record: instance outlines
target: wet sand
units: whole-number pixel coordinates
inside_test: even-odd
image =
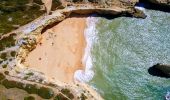
[[[74,82],[73,75],[74,77],[74,72],[79,69],[84,69],[84,67],[82,63],[82,58],[84,54],[84,50],[86,45],[84,34],[84,31],[86,27],[86,17],[81,16],[75,17],[76,16],[72,16],[46,30],[43,34],[42,32],[42,38],[40,42],[37,46],[28,56],[25,61],[25,65],[31,68],[42,72],[51,79],[56,79],[63,82],[69,83],[73,83]]]

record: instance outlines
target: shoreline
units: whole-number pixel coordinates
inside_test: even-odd
[[[74,83],[74,75],[75,71],[79,70],[83,70],[86,69],[82,61],[83,56],[85,51],[85,47],[86,43],[84,35],[84,31],[86,28],[86,17],[88,16],[76,15],[71,15],[70,17],[48,29],[43,33],[42,34],[40,42],[38,44],[34,50],[30,52],[26,58],[25,63],[25,65],[32,69],[42,72],[50,79],[59,80],[66,83]]]
[[[57,80],[51,80],[46,77],[47,76],[42,73],[37,71],[38,70],[33,70],[30,68],[26,67],[23,63],[25,59],[30,52],[35,49],[35,48],[38,42],[39,44],[39,39],[41,36],[41,32],[47,27],[54,23],[59,23],[64,20],[72,13],[85,14],[98,13],[103,15],[104,14],[110,14],[114,16],[116,15],[119,16],[129,16],[129,14],[134,17],[139,17],[137,16],[144,18],[140,11],[139,11],[134,8],[135,4],[139,1],[132,1],[131,5],[128,5],[128,3],[121,3],[126,7],[122,9],[120,5],[114,5],[114,2],[111,2],[111,6],[109,6],[105,8],[105,5],[103,8],[103,3],[99,4],[102,7],[93,5],[89,6],[85,4],[82,5],[82,7],[77,5],[73,5],[72,7],[66,7],[66,9],[58,9],[51,14],[53,15],[48,15],[44,17],[44,15],[25,25],[16,30],[13,31],[2,36],[0,36],[0,40],[7,39],[13,39],[16,41],[11,41],[9,46],[5,45],[0,53],[1,55],[5,55],[7,56],[0,58],[1,62],[0,65],[3,66],[0,73],[3,79],[3,81],[1,78],[1,82],[4,86],[8,86],[7,85],[2,83],[7,82],[8,85],[8,83],[15,82],[19,82],[19,84],[11,84],[14,85],[19,85],[19,87],[17,86],[13,86],[16,88],[23,89],[27,87],[26,84],[30,86],[30,81],[32,85],[42,86],[42,84],[45,88],[47,86],[53,89],[53,91],[57,91],[54,95],[50,97],[52,99],[57,95],[61,93],[63,89],[67,89],[71,91],[75,97],[76,99],[81,97],[82,95],[80,94],[85,94],[85,98],[87,95],[87,99],[94,99],[98,100],[102,99],[98,93],[99,97],[94,94],[93,93],[93,92],[97,94],[97,92],[95,91],[89,91],[92,89],[92,90],[95,88],[92,88],[87,84],[82,82],[78,82],[73,84],[67,84],[63,82],[59,83],[61,82]],[[82,64],[84,62],[84,72],[88,72],[87,69],[88,71],[87,65],[89,60],[86,60],[90,57],[87,57],[86,54],[89,56],[88,49],[84,51],[84,58],[83,55],[82,55]],[[50,95],[53,92],[49,91]],[[115,8],[114,6],[118,6],[118,9],[117,7]],[[161,9],[159,8],[155,8],[159,10]],[[87,46],[83,48],[87,48],[89,46]],[[83,67],[79,69],[83,70]],[[152,8],[148,7],[150,8],[148,9],[154,9]],[[4,80],[4,76],[6,77]],[[83,58],[86,59],[85,61]],[[131,9],[128,8],[131,7]],[[91,69],[91,67],[88,68]],[[78,66],[81,67],[83,66]],[[54,69],[49,69],[52,70]],[[70,99],[72,98],[67,98]]]
[[[94,72],[92,68],[93,68],[92,60],[91,55],[91,50],[96,37],[96,34],[95,25],[98,20],[95,17],[95,15],[93,16],[94,15],[87,17],[86,22],[87,27],[86,28],[84,32],[84,36],[86,41],[86,45],[84,54],[82,60],[83,64],[85,67],[85,69],[83,70],[77,70],[74,75],[75,82],[76,81],[77,81],[85,83],[90,81],[90,79],[91,81],[94,75]]]
[[[90,89],[94,90],[91,88],[86,88],[83,86],[82,85],[81,81],[79,86],[79,82],[71,84],[68,84],[59,80],[50,79],[44,74],[36,70],[30,68],[24,65],[25,57],[26,59],[29,54],[29,53],[35,49],[37,44],[38,44],[40,39],[41,39],[41,34],[43,31],[43,30],[52,25],[55,23],[59,23],[64,20],[68,17],[71,15],[69,14],[76,13],[82,15],[86,15],[94,13],[105,14],[117,15],[127,13],[131,14],[131,11],[134,11],[134,9],[116,8],[104,8],[89,6],[75,6],[77,7],[72,6],[74,7],[69,7],[61,10],[57,10],[52,13],[52,15],[44,16],[42,16],[27,24],[14,31],[0,37],[2,39],[12,34],[17,35],[13,38],[16,40],[14,44],[20,47],[15,51],[16,53],[15,59],[12,59],[15,61],[14,65],[10,66],[7,67],[8,71],[9,71],[8,75],[11,77],[15,77],[19,79],[35,82],[42,84],[49,84],[53,83],[52,88],[55,88],[60,89],[65,87],[69,88],[76,97],[80,97],[83,92],[88,99],[90,98],[94,98],[98,100],[102,99],[103,98],[99,96],[99,97],[94,95],[93,92],[89,92]],[[8,62],[9,59],[5,60],[4,63]],[[6,64],[9,65],[9,63]],[[86,92],[83,91],[86,90]]]

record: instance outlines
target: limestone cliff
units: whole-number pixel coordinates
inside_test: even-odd
[[[148,0],[152,3],[153,3],[161,5],[170,7],[170,0]]]
[[[26,25],[21,27],[18,29],[2,36],[0,38],[0,90],[4,89],[5,90],[13,88],[17,88],[26,91],[24,92],[24,96],[27,92],[27,96],[32,96],[31,94],[37,95],[33,97],[35,97],[43,99],[50,99],[59,98],[63,98],[67,100],[73,99],[77,99],[86,100],[84,99],[94,100],[92,99],[98,100],[103,99],[97,93],[90,89],[87,85],[81,84],[68,84],[60,82],[56,80],[49,80],[43,73],[35,71],[23,65],[23,61],[24,61],[29,52],[35,48],[40,38],[42,32],[46,27],[50,25],[61,21],[68,17],[71,13],[86,14],[96,13],[103,14],[110,14],[110,16],[125,15],[129,14],[130,15],[137,17],[146,17],[143,12],[139,11],[134,8],[134,5],[139,1],[137,0],[106,0],[108,1],[100,0],[81,0],[83,1],[77,0],[67,0],[67,2],[59,2],[63,5],[65,5],[65,9],[58,9],[54,11],[53,11],[51,15],[44,15],[40,17]],[[45,96],[43,95],[47,95],[47,97]]]
[[[76,3],[80,3],[84,4],[87,3],[94,3],[104,7],[118,6],[121,7],[132,7],[138,2],[140,1],[136,0],[65,0],[68,2]]]

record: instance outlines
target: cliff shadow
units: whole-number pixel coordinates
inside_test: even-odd
[[[167,75],[157,68],[156,69],[156,65],[154,65],[148,69],[148,73],[153,76],[161,77],[164,78],[170,78],[170,76]]]
[[[112,20],[119,17],[128,17],[132,18],[133,16],[131,14],[127,13],[121,13],[116,15],[108,14],[96,14],[99,15],[94,17],[100,17],[104,18],[108,20]],[[135,17],[134,16],[134,18],[135,18]]]
[[[152,10],[156,10],[166,12],[170,12],[170,7],[166,5],[160,4],[158,4],[152,3],[147,0],[140,0],[138,1],[140,2],[135,5],[139,7],[144,7],[144,8]]]
[[[91,15],[87,14],[86,15],[84,14],[85,15],[81,14],[83,15],[80,14],[72,13],[67,17],[65,18],[86,18]],[[52,28],[53,27],[57,25],[61,22],[64,20],[57,22],[56,22],[52,24],[47,25],[45,28],[44,27],[41,33],[42,34],[47,31],[47,30]]]

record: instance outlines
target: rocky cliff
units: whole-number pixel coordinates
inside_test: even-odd
[[[170,0],[148,0],[152,3],[157,4],[170,7]]]
[[[11,32],[0,37],[0,74],[1,72],[0,77],[2,77],[2,80],[0,80],[0,90],[7,91],[7,90],[11,92],[13,88],[21,90],[25,92],[18,92],[18,94],[25,93],[27,94],[23,96],[29,96],[30,98],[31,94],[37,95],[32,97],[37,98],[35,99],[41,98],[40,100],[46,99],[63,98],[67,100],[74,99],[79,99],[83,100],[88,99],[93,100],[98,100],[102,99],[100,96],[86,85],[79,84],[68,84],[55,80],[49,80],[43,73],[30,69],[27,67],[23,65],[23,62],[28,53],[35,48],[41,36],[42,31],[48,26],[59,22],[63,20],[68,17],[71,13],[86,14],[94,13],[107,14],[111,14],[112,16],[117,15],[124,13],[128,13],[130,10],[128,9],[116,7],[110,8],[102,8],[95,6],[89,4],[87,5],[74,4],[74,5],[66,7],[65,9],[61,9],[59,10],[53,11],[51,15],[44,15],[30,23],[22,27],[21,27],[17,30]],[[13,95],[11,93],[11,96],[4,98],[9,98]],[[4,92],[3,96],[7,95]],[[14,99],[19,100],[17,97]],[[41,87],[42,89],[44,91],[41,91]],[[47,97],[45,96],[43,95],[47,95]]]
[[[98,100],[102,99],[102,98],[94,93],[88,88],[84,88],[88,86],[82,86],[82,84],[75,84],[71,85],[55,81],[51,81],[46,78],[45,75],[40,72],[37,72],[28,68],[22,64],[22,63],[29,52],[35,48],[37,43],[40,38],[42,32],[47,26],[61,21],[68,17],[71,13],[86,14],[96,13],[103,14],[110,14],[110,16],[125,15],[130,15],[136,17],[140,17],[144,18],[146,17],[143,12],[138,10],[134,8],[135,4],[139,2],[138,0],[68,0],[64,1],[59,0],[61,1],[54,1],[55,3],[52,14],[50,15],[44,15],[30,23],[16,30],[4,35],[0,37],[0,93],[2,89],[18,88],[23,90],[27,92],[27,96],[33,96],[30,94],[34,94],[36,95],[40,98],[47,99],[49,99],[43,96],[45,95],[49,95],[46,97],[53,98],[57,98],[56,100],[58,100],[58,98],[70,99],[79,99],[83,100],[88,99],[94,99]],[[37,1],[39,0],[34,0]],[[64,9],[62,8],[65,7]]]
[[[132,7],[138,2],[140,1],[136,0],[66,0],[67,2],[78,3],[83,3],[81,4],[88,3],[94,3],[104,7],[118,6],[121,7]]]

